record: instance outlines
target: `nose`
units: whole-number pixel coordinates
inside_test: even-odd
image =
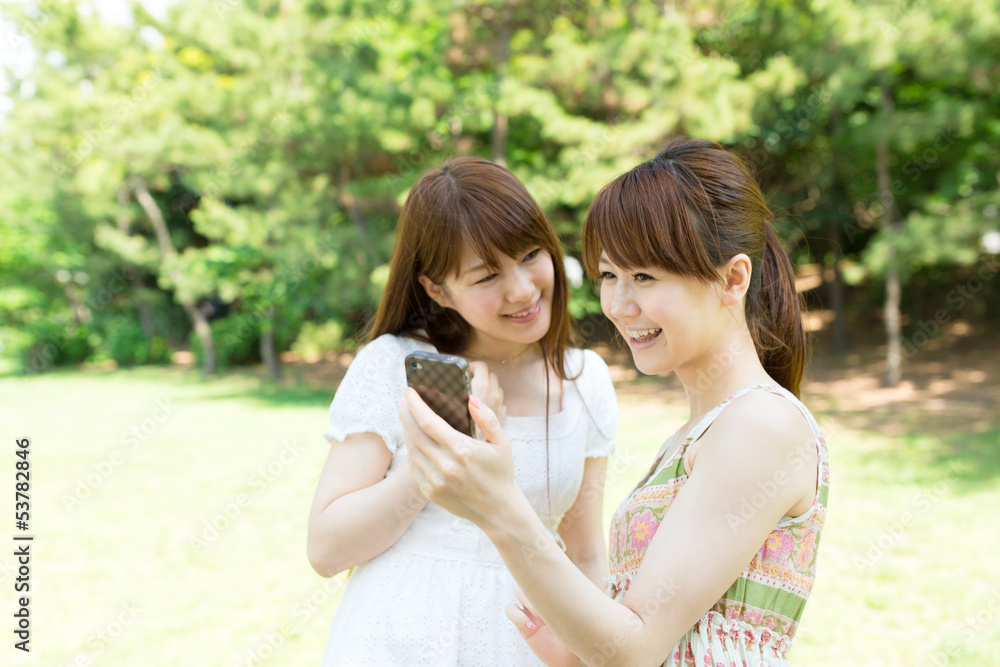
[[[508,284],[507,295],[507,299],[512,303],[522,303],[534,295],[535,285],[530,272],[518,266],[512,273],[511,278]]]
[[[618,320],[637,316],[641,313],[638,305],[633,298],[630,286],[624,281],[619,281],[613,285],[605,285],[601,293],[602,308],[609,319]]]

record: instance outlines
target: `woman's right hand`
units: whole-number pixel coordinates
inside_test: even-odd
[[[470,361],[469,366],[472,374],[471,385],[471,393],[492,410],[502,426],[505,422],[507,411],[504,401],[504,394],[499,385],[498,376],[490,370],[487,364],[482,361]]]

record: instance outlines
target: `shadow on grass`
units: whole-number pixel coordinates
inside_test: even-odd
[[[245,389],[223,393],[213,394],[208,398],[215,399],[248,399],[272,406],[293,407],[314,407],[321,412],[325,413],[333,397],[335,388],[311,386],[298,384],[289,386],[270,380],[262,380],[255,386],[250,386]]]
[[[1000,429],[993,429],[984,432],[974,433],[955,433],[948,437],[939,450],[936,459],[938,464],[952,471],[951,479],[954,483],[956,491],[960,493],[973,493],[989,488],[995,487],[1000,477]]]

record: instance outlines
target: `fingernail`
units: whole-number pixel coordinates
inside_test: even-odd
[[[469,396],[469,401],[477,408],[481,408],[482,404],[478,398],[475,395],[471,394]]]
[[[526,622],[526,627],[530,630],[536,630],[537,628],[536,624],[530,621]]]

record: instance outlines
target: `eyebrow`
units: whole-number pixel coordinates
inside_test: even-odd
[[[482,270],[488,270],[488,268],[484,262],[480,261],[464,271],[458,277],[463,277],[469,274]]]

